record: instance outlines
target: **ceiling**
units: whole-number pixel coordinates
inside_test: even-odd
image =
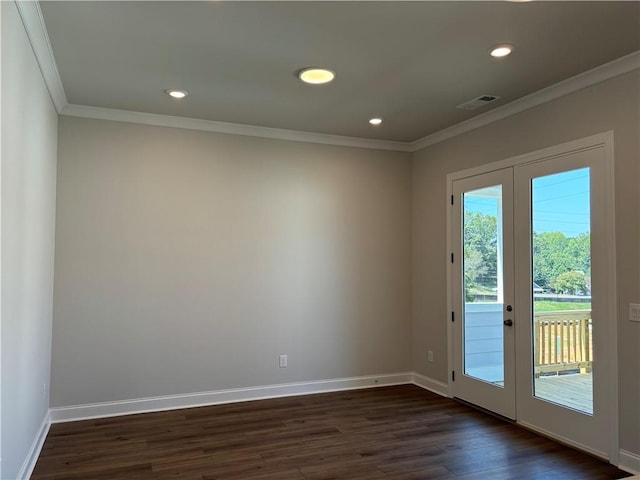
[[[45,1],[40,5],[68,103],[283,129],[402,142],[411,142],[640,49],[640,2],[592,1],[504,2],[306,2],[189,2]],[[337,72],[335,82],[321,86],[302,85],[295,73],[305,66],[324,66]],[[471,112],[454,107],[484,94],[498,95],[501,99]],[[491,45],[510,43],[516,47],[511,56],[496,60],[488,55]],[[163,92],[170,87],[189,91],[187,99],[174,100]],[[385,122],[377,128],[367,123],[372,116],[383,116]]]

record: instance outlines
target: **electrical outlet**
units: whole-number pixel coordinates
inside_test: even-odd
[[[47,384],[45,383],[43,383],[43,399],[46,399],[47,395]]]
[[[434,356],[433,351],[429,350],[428,353],[428,362],[432,363],[434,360]]]
[[[640,304],[629,303],[629,320],[635,322],[640,322]]]
[[[284,368],[288,366],[288,358],[286,354],[284,354],[279,356],[279,366],[280,368]]]

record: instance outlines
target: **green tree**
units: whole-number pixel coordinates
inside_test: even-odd
[[[533,281],[544,288],[568,293],[580,291],[586,292],[589,290],[591,273],[590,234],[584,233],[575,237],[567,237],[563,232],[543,232],[533,234]],[[497,258],[498,220],[495,215],[466,211],[464,215],[464,271],[467,296],[471,295],[471,290],[497,289]],[[581,281],[577,280],[576,272],[580,272]]]
[[[561,274],[555,279],[554,286],[555,290],[561,293],[571,294],[575,294],[579,292],[584,292],[587,290],[587,286],[584,273],[577,271],[569,271]]]
[[[465,263],[465,279],[469,285],[491,288],[497,287],[497,220],[496,216],[475,212],[466,211],[464,218],[464,241]]]
[[[582,276],[590,277],[591,268],[590,257],[590,235],[585,233],[575,237],[566,237],[562,232],[545,232],[533,235],[533,270],[534,282],[544,288],[557,289],[557,281],[560,275],[574,271],[584,272]],[[586,292],[586,287],[579,289]]]
[[[570,246],[571,254],[575,260],[574,265],[574,270],[583,272],[587,277],[591,277],[591,258],[590,237],[590,233],[584,233],[576,237],[570,238]]]
[[[464,255],[464,267],[465,289],[465,298],[469,301],[473,301],[474,296],[472,290],[478,286],[478,279],[483,277],[486,273],[487,268],[479,251],[473,247],[465,248]]]

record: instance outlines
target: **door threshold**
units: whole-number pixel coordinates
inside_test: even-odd
[[[453,397],[453,399],[460,403],[464,405],[472,408],[481,412],[499,419],[512,424],[518,424],[516,421],[485,408],[467,401],[457,397]]]

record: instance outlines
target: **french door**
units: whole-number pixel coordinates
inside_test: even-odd
[[[452,378],[450,384],[453,395],[604,458],[612,458],[616,430],[612,391],[615,368],[614,350],[609,349],[615,327],[614,289],[611,285],[613,263],[609,254],[612,210],[607,185],[608,144],[599,137],[590,146],[570,145],[516,159],[509,165],[483,172],[477,170],[455,174],[450,180],[452,206],[450,219],[452,336]]]
[[[455,395],[511,419],[516,419],[515,360],[515,338],[513,325],[514,283],[513,222],[513,169],[503,169],[458,180],[453,183],[453,218],[454,230],[452,264],[459,266],[455,271],[453,287],[454,309],[451,316],[454,322],[454,369],[452,377]]]

